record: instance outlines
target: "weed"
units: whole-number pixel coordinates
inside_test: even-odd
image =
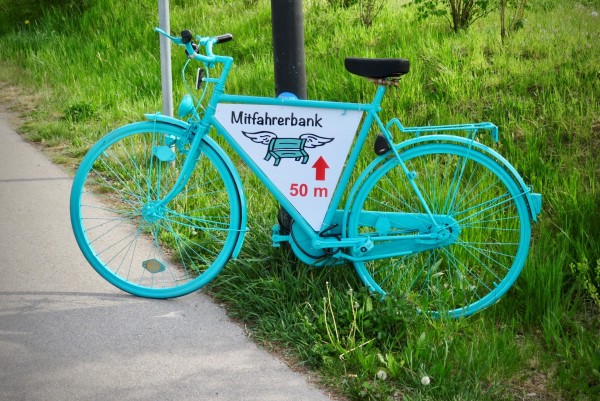
[[[583,287],[587,294],[596,305],[600,309],[600,259],[597,260],[595,268],[589,266],[588,260],[584,258],[581,262],[573,263],[570,264],[570,269],[572,273],[576,275],[578,283]]]
[[[93,117],[95,112],[93,106],[86,102],[77,102],[69,105],[65,110],[64,115],[66,120],[72,122],[79,122],[87,120]]]

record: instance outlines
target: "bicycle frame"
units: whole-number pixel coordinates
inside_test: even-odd
[[[274,98],[225,94],[225,83],[234,59],[213,54],[212,45],[233,39],[229,34],[212,37],[195,36],[204,53],[197,53],[189,30],[177,38],[155,29],[185,48],[189,58],[203,63],[210,71],[218,64],[215,77],[203,77],[204,90],[196,101],[192,91],[181,100],[177,118],[146,113],[147,121],[135,122],[113,130],[92,147],[83,159],[74,178],[70,201],[71,221],[77,242],[91,265],[110,283],[135,295],[156,298],[178,297],[199,289],[215,278],[231,258],[238,258],[248,228],[246,199],[239,173],[229,154],[240,158],[290,216],[281,212],[272,232],[273,247],[288,243],[295,256],[306,264],[318,267],[351,262],[362,282],[373,292],[415,302],[418,309],[436,316],[444,314],[453,317],[469,315],[496,302],[513,284],[525,264],[530,245],[532,220],[536,221],[541,209],[541,195],[532,192],[513,166],[494,150],[476,140],[479,130],[488,131],[496,142],[499,129],[491,123],[414,127],[404,127],[396,117],[385,124],[378,115],[388,86],[410,70],[407,59],[346,59],[346,68],[353,74],[373,80],[378,85],[371,103],[355,103],[303,100],[287,95]],[[361,155],[371,129],[379,131],[372,153]],[[458,129],[467,135],[453,135]]]

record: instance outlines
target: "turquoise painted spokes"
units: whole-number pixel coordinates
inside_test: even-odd
[[[165,204],[164,199],[178,180],[185,159],[173,145],[173,138],[179,139],[178,146],[185,153],[187,147],[183,144],[186,132],[182,128],[148,122],[135,124],[116,131],[94,147],[83,161],[75,178],[72,196],[72,221],[77,240],[89,261],[103,277],[123,290],[145,297],[170,297],[183,295],[201,287],[216,275],[230,257],[238,237],[240,216],[238,192],[220,156],[206,143],[201,144],[202,152],[192,176],[172,200]]]
[[[349,220],[350,235],[369,236],[376,246],[364,255],[364,261],[355,262],[356,270],[365,283],[372,289],[383,294],[407,300],[415,304],[419,309],[436,315],[447,314],[454,317],[471,314],[497,301],[510,287],[519,275],[527,256],[531,231],[529,213],[523,192],[504,168],[487,156],[465,146],[448,144],[426,144],[409,149],[400,155],[408,168],[416,174],[415,181],[434,216],[445,216],[455,222],[439,224],[448,228],[448,236],[457,235],[453,240],[432,247],[413,236],[427,232],[429,216],[423,212],[421,203],[416,197],[396,159],[391,158],[368,178],[357,195]],[[407,245],[397,250],[406,251],[388,259],[369,260],[383,249],[388,256],[394,248],[394,233],[399,238],[396,243],[405,245],[413,238],[412,252]],[[399,224],[383,224],[381,218],[401,222],[404,216],[422,220],[422,229],[414,222],[411,231],[402,230]],[[382,235],[382,226],[390,228]],[[443,218],[435,217],[438,221],[443,222]]]

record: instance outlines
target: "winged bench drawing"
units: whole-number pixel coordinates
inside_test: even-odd
[[[268,131],[248,132],[242,131],[242,134],[256,143],[267,145],[268,149],[266,154],[264,160],[268,161],[274,157],[274,166],[278,166],[283,158],[293,158],[297,161],[301,161],[301,164],[306,164],[309,159],[309,155],[305,149],[308,148],[315,148],[326,144],[334,140],[334,138],[329,138],[321,137],[317,135],[308,133],[300,135],[298,138],[278,138],[275,133]]]

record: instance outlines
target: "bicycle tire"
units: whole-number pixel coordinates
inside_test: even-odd
[[[458,238],[450,245],[386,259],[361,262],[354,262],[354,267],[364,283],[373,291],[403,299],[415,304],[419,310],[437,316],[461,317],[470,315],[497,302],[513,284],[521,272],[529,250],[531,227],[528,208],[522,189],[502,166],[487,155],[466,146],[444,143],[432,143],[416,146],[402,152],[400,156],[415,177],[415,182],[434,215],[448,215],[455,219],[461,229]],[[366,179],[358,191],[348,219],[349,236],[369,236],[374,239],[378,234],[377,229],[360,222],[361,212],[396,212],[425,213],[396,157],[390,157]],[[396,235],[408,235],[400,232]]]
[[[93,146],[82,161],[74,178],[70,201],[71,223],[78,244],[89,263],[103,278],[122,290],[138,296],[150,298],[171,298],[188,294],[206,285],[220,272],[231,256],[240,234],[241,208],[239,191],[229,168],[213,144],[203,140],[200,146],[200,153],[193,173],[179,194],[161,210],[152,210],[152,204],[163,198],[175,183],[190,146],[187,129],[163,122],[138,122],[115,130]]]

